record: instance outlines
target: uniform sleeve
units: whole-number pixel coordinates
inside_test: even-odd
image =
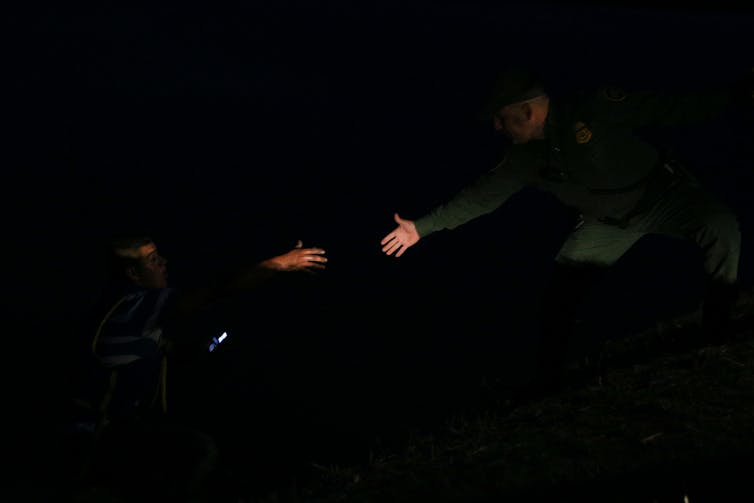
[[[628,92],[616,87],[604,87],[597,92],[594,101],[595,115],[605,121],[630,127],[655,126],[667,126],[697,123],[713,119],[720,115],[733,105],[733,91],[726,89],[706,91],[674,93],[650,92]]]
[[[415,221],[416,228],[420,236],[424,237],[434,232],[445,229],[453,229],[483,215],[490,213],[499,207],[513,195],[525,186],[525,178],[521,174],[525,167],[520,160],[513,155],[509,155],[494,168],[481,176],[469,185],[461,190],[447,202],[436,207],[428,213]]]

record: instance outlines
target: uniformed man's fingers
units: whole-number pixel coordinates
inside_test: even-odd
[[[384,246],[383,251],[386,251],[387,255],[391,255],[401,248],[401,244],[397,241],[399,240],[395,240],[388,244],[385,248]]]
[[[382,247],[382,251],[385,252],[389,255],[392,253],[396,245],[397,241],[393,240],[388,243]]]
[[[395,238],[395,233],[393,232],[391,232],[383,238],[380,242],[381,245],[385,245],[387,243],[391,240]]]

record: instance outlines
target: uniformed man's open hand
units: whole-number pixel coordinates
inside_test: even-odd
[[[381,240],[380,244],[383,245],[382,251],[388,255],[395,255],[395,257],[399,257],[409,248],[418,242],[420,238],[415,226],[414,221],[401,218],[398,213],[394,213],[394,219],[398,226]]]

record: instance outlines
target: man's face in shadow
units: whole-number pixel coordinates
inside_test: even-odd
[[[148,243],[134,250],[138,258],[138,264],[129,268],[127,272],[130,279],[136,284],[145,288],[163,288],[167,287],[167,260],[160,255],[154,243]]]

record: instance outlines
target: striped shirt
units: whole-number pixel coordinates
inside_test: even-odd
[[[153,404],[159,391],[164,354],[163,347],[163,317],[168,302],[173,296],[174,290],[170,288],[162,289],[144,289],[131,292],[123,296],[103,320],[93,345],[94,352],[103,367],[117,372],[117,384],[111,388],[107,402],[108,415],[112,418],[117,417],[131,417]]]
[[[150,359],[159,355],[162,336],[161,316],[164,312],[165,305],[173,290],[169,288],[162,289],[142,290],[126,295],[102,326],[98,339],[95,352],[106,367],[116,367],[126,365],[142,358]]]

